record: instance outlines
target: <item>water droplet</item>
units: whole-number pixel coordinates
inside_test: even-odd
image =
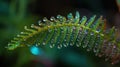
[[[21,34],[24,34],[24,32],[21,32]]]
[[[75,28],[77,27],[73,26],[73,31],[77,29]]]
[[[66,42],[66,38],[64,41]]]
[[[83,48],[86,48],[87,46],[86,42],[83,46]]]
[[[32,45],[28,44],[26,45],[29,47]]]
[[[8,47],[10,47],[14,44],[10,44],[9,42]]]
[[[80,22],[81,24],[85,24],[86,20],[87,22],[87,17],[85,16],[83,16]]]
[[[26,41],[26,39],[22,39],[25,41]]]
[[[55,28],[55,31],[57,31],[57,28]]]
[[[67,47],[69,44],[70,43],[66,43]]]
[[[97,35],[97,36],[100,41],[100,35]]]
[[[89,34],[92,35],[94,35],[94,33]]]
[[[86,31],[85,29],[84,34],[88,34],[87,29]]]
[[[96,31],[96,33],[99,33],[99,31]]]
[[[59,28],[62,30],[65,28],[61,27]]]
[[[41,44],[46,45],[46,43],[44,42]]]
[[[55,21],[55,17],[51,17],[50,19],[51,21]]]
[[[35,25],[33,24],[31,24],[31,28],[34,28]]]
[[[66,36],[69,36],[69,33],[66,33]]]
[[[79,37],[80,35],[81,33],[82,35],[82,30],[79,30]]]
[[[73,38],[71,38],[71,42],[73,42]]]
[[[105,61],[108,61],[109,59],[110,58],[105,58]]]
[[[62,45],[65,47],[67,47],[67,45],[65,44]]]
[[[48,20],[45,16],[43,19],[44,22],[47,22]]]
[[[87,50],[88,51],[90,51],[89,47]]]
[[[38,23],[39,25],[41,22],[41,20],[39,20]]]
[[[40,45],[40,43],[37,44]]]
[[[24,26],[24,29],[27,30],[27,26]]]
[[[56,44],[52,44],[54,48],[55,45]]]
[[[62,47],[61,43],[59,46],[58,44],[58,49],[61,49]]]
[[[98,57],[102,57],[102,54],[99,54]]]
[[[70,43],[70,46],[73,46],[73,43]]]
[[[93,49],[94,54],[95,53],[98,52],[98,49],[96,45],[95,46]]]
[[[57,19],[62,22],[64,21],[64,19],[61,15],[57,15]]]
[[[79,42],[79,38],[78,37],[76,41]]]
[[[77,47],[81,47],[80,46],[77,42],[76,45]]]
[[[64,32],[62,29],[61,33],[63,34]]]
[[[51,32],[53,31],[50,29],[48,29],[49,34]]]
[[[88,24],[88,22],[84,24],[87,26]]]
[[[17,37],[20,37],[20,35],[17,35]]]
[[[76,19],[80,18],[80,15],[78,11],[76,11],[76,16],[75,17]]]
[[[63,17],[61,15],[57,15],[57,19],[61,19]]]
[[[72,21],[73,17],[72,13],[69,13],[67,17],[70,21],[71,19]]]
[[[38,46],[38,44],[35,44],[35,46]]]
[[[38,22],[39,27],[40,26],[42,26],[42,21],[40,19]]]
[[[51,39],[51,43],[55,42],[54,41],[54,39]]]
[[[94,48],[93,51],[95,54],[97,52],[97,48]]]
[[[79,43],[79,46],[83,45],[81,44],[83,43]]]
[[[60,44],[59,40],[58,43],[57,41],[58,45]]]
[[[53,45],[50,45],[50,48],[53,48]]]
[[[98,53],[95,53],[95,56],[98,56]]]
[[[79,26],[81,24],[76,24]]]
[[[15,40],[20,40],[17,38],[12,38]]]

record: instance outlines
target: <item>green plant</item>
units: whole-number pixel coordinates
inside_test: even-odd
[[[120,59],[120,46],[118,41],[117,40],[115,33],[115,29],[114,27],[108,30],[104,29],[104,21],[101,17],[96,20],[95,21],[96,15],[95,15],[92,17],[87,21],[86,15],[85,17],[84,15],[80,21],[80,17],[79,12],[76,12],[76,16],[74,17],[71,12],[69,15],[68,13],[67,20],[64,16],[58,15],[56,20],[54,17],[49,18],[51,19],[49,21],[46,17],[42,19],[44,20],[37,23],[40,25],[36,25],[32,24],[31,27],[32,28],[27,28],[27,26],[25,26],[25,32],[20,32],[22,33],[16,36],[8,45],[7,49],[12,50],[13,50],[18,47],[32,46],[34,44],[38,44],[35,46],[42,45],[50,45],[50,48],[54,48],[52,47],[57,46],[58,48],[59,49],[63,47],[63,46],[66,47],[69,45],[74,46],[72,45],[76,45],[78,47],[82,46],[82,47],[87,49],[87,51],[93,51],[95,54],[96,55],[100,57],[104,55],[106,58],[106,60],[110,59],[112,63],[112,64],[117,63]]]

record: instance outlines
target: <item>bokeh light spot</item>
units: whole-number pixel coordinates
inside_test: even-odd
[[[30,50],[33,55],[37,55],[41,54],[39,48],[36,46],[32,46],[30,49]]]

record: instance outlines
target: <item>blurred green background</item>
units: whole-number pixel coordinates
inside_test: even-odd
[[[8,42],[10,42],[10,40],[22,31],[25,25],[30,26],[31,23],[35,24],[44,17],[50,18],[51,16],[55,16],[59,14],[66,16],[69,12],[75,13],[75,11],[79,11],[81,15],[81,16],[86,15],[88,18],[94,14],[99,15],[97,16],[103,15],[108,21],[108,26],[110,27],[114,25],[118,28],[119,28],[120,23],[119,19],[116,23],[115,20],[116,18],[120,18],[120,12],[118,11],[118,7],[116,4],[116,0],[0,0],[0,67],[120,67],[120,63],[119,63],[115,65],[111,65],[109,61],[107,62],[104,61],[104,57],[100,58],[96,57],[93,52],[87,52],[86,49],[80,48],[78,48],[74,46],[70,46],[66,48],[64,47],[61,49],[60,50],[56,48],[49,48],[49,46],[40,46],[35,48],[41,53],[36,55],[33,53],[31,53],[31,48],[27,48],[27,47],[15,49],[14,51],[9,51],[3,47],[7,46]]]

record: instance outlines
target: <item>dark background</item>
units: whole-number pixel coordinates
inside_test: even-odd
[[[74,47],[63,48],[59,50],[56,48],[51,49],[46,46],[41,46],[38,48],[42,48],[45,54],[45,56],[41,55],[39,56],[35,56],[30,53],[30,49],[26,47],[24,48],[20,48],[16,49],[13,51],[8,51],[8,50],[4,48],[16,34],[20,33],[20,31],[23,31],[23,28],[25,25],[30,26],[31,22],[35,24],[44,17],[50,18],[52,16],[56,16],[59,14],[64,16],[68,16],[66,15],[71,12],[71,13],[75,14],[75,11],[79,11],[81,16],[86,16],[89,18],[93,15],[97,15],[98,17],[102,15],[103,15],[103,17],[107,19],[107,24],[108,28],[113,27],[111,26],[116,26],[117,29],[119,29],[120,22],[119,17],[120,19],[120,12],[118,11],[118,7],[116,3],[116,0],[0,0],[0,67],[102,67],[100,66],[107,67],[119,67],[120,65],[120,63],[119,63],[115,65],[111,65],[109,61],[107,62],[104,61],[104,57],[100,58],[96,57],[93,52],[87,52],[85,49]]]

